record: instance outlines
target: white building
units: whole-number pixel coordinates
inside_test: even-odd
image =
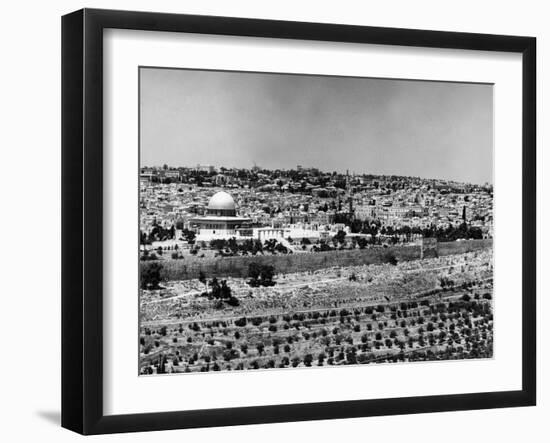
[[[236,205],[231,195],[223,191],[220,191],[213,195],[210,199],[204,216],[197,217],[190,219],[190,225],[197,233],[197,241],[208,241],[216,239],[245,238],[252,238],[252,230],[250,227],[251,219],[237,216],[236,209]]]

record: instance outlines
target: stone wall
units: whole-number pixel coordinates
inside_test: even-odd
[[[285,273],[315,270],[335,266],[351,266],[386,263],[394,259],[398,261],[405,261],[419,259],[421,255],[421,246],[399,246],[384,248],[370,248],[361,250],[335,251],[308,253],[299,253],[283,255],[248,256],[213,258],[187,257],[181,260],[171,260],[161,261],[163,267],[162,274],[163,280],[183,280],[197,278],[201,270],[207,278],[218,277],[246,277],[249,264],[254,262],[275,267],[276,273]],[[424,258],[456,254],[492,247],[492,240],[473,240],[457,242],[438,243],[437,248],[424,250]],[[140,269],[150,266],[150,262],[140,262]]]
[[[493,239],[484,239],[480,240],[469,240],[465,241],[445,242],[441,242],[437,244],[437,252],[439,256],[443,256],[463,253],[470,252],[477,250],[482,249],[492,248],[493,243]]]

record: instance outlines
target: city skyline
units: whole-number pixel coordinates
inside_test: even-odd
[[[193,167],[197,164],[251,169],[255,164],[267,169],[295,169],[298,164],[328,172],[397,176],[419,177],[479,184],[493,183],[493,92],[492,85],[364,78],[147,68],[140,68],[140,120],[141,166]]]
[[[440,181],[453,182],[471,185],[477,185],[482,186],[487,184],[492,185],[490,182],[478,183],[470,182],[466,182],[438,177],[410,176],[395,174],[378,174],[367,172],[361,172],[349,170],[332,170],[330,171],[324,170],[318,167],[307,165],[295,165],[294,167],[284,168],[266,168],[261,165],[257,165],[237,167],[229,167],[222,165],[205,164],[185,165],[179,165],[161,164],[157,165],[141,165],[139,169],[163,169],[165,165],[170,169],[174,170],[177,169],[192,169],[212,167],[219,173],[222,167],[226,170],[251,170],[255,168],[266,171],[283,171],[287,172],[292,170],[296,171],[298,166],[303,170],[317,169],[322,174],[330,174],[335,173],[339,175],[348,175],[358,177],[364,176],[381,177],[399,177],[413,179],[418,179],[426,181]]]

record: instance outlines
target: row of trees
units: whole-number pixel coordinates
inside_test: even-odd
[[[157,224],[154,224],[153,227],[149,233],[144,232],[140,230],[140,245],[149,245],[156,241],[163,241],[173,239],[175,238],[175,228],[173,224],[170,228],[165,228]],[[190,244],[195,244],[196,233],[193,231],[186,228],[182,230],[182,238]]]
[[[260,240],[256,240],[248,239],[242,242],[237,242],[236,238],[231,238],[227,240],[225,239],[215,239],[210,241],[210,247],[218,251],[222,255],[227,255],[248,254],[255,255],[263,252],[263,245]]]
[[[155,223],[151,230],[148,234],[140,230],[140,244],[144,245],[148,245],[155,241],[163,241],[175,238],[175,228],[173,225],[169,228],[165,228]]]
[[[278,253],[283,254],[292,253],[289,249],[275,239],[266,240],[263,244],[260,240],[255,240],[249,239],[239,242],[234,237],[229,239],[215,239],[210,241],[210,247],[218,251],[219,254],[223,256],[232,256],[240,254],[245,255],[249,254],[254,255],[260,254],[265,252],[273,254]]]
[[[432,226],[423,230],[422,233],[424,237],[432,237],[437,238],[437,240],[441,242],[450,241],[454,241],[458,239],[483,239],[483,234],[481,229],[477,227],[474,227],[464,222],[458,226],[454,226],[451,224],[446,228],[436,228]]]
[[[442,242],[449,241],[454,241],[458,239],[483,239],[483,234],[481,228],[472,226],[468,223],[464,222],[457,226],[450,223],[447,227],[437,227],[433,225],[423,228],[415,226],[411,227],[407,225],[397,227],[387,226],[382,226],[380,220],[372,221],[362,221],[357,219],[351,220],[347,219],[345,223],[349,226],[352,233],[356,233],[369,234],[373,237],[378,235],[387,236],[395,238],[403,238],[410,240],[413,235],[421,235],[428,238],[437,238],[437,240]]]

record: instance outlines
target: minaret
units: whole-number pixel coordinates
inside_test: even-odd
[[[349,174],[349,170],[346,170],[346,190],[347,198],[349,206],[349,214],[352,215],[353,213],[353,205],[352,192],[350,182]]]

